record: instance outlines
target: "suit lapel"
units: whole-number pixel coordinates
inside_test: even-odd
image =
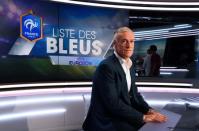
[[[118,73],[122,75],[122,78],[125,78],[125,73],[123,69],[121,64],[120,63],[118,59],[115,55],[114,53],[113,57],[114,55],[114,66],[116,66],[117,70],[121,73]]]
[[[120,87],[122,91],[122,94],[126,101],[130,104],[130,101],[128,93],[128,89],[127,84],[126,75],[122,67],[122,66],[119,61],[117,57],[114,55],[114,65],[119,73],[117,74],[121,75],[120,78],[121,76],[121,81],[122,85],[121,83],[122,87]]]
[[[133,100],[139,102],[136,95],[137,90],[136,92],[137,89],[135,88],[137,88],[135,84],[135,70],[131,67],[130,71],[131,77],[131,88],[129,94],[130,97],[133,97]]]

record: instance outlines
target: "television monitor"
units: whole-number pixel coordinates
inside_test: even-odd
[[[129,14],[129,25],[135,32],[136,41],[135,44],[135,51],[134,56],[136,61],[138,76],[143,77],[147,76],[144,74],[143,63],[145,57],[147,53],[147,49],[149,49],[151,45],[157,46],[157,52],[161,58],[161,62],[160,73],[159,78],[176,79],[181,79],[181,81],[188,79],[197,79],[199,74],[198,65],[198,34],[199,28],[197,12],[178,12],[172,11],[168,12],[164,11],[133,11],[131,10]],[[153,77],[152,75],[148,77]]]

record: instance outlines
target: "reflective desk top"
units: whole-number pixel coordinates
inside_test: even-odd
[[[172,102],[167,104],[163,109],[164,110],[168,111],[181,115],[181,117],[177,122],[174,127],[168,127],[168,129],[167,130],[164,126],[163,128],[165,128],[160,130],[163,131],[199,131],[199,97],[194,97],[196,98],[184,98],[176,100],[179,102]],[[143,130],[142,128],[139,130],[143,131],[147,131],[148,130],[144,127],[145,129]],[[167,119],[171,119],[173,118],[169,118]],[[154,129],[156,129],[155,127],[154,125]],[[156,125],[157,127],[157,124]]]

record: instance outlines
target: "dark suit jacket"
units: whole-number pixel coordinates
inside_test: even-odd
[[[137,92],[137,88],[135,84],[135,70],[132,68],[130,69],[131,73],[131,80],[132,82],[130,92],[128,92],[127,84],[126,79],[125,73],[119,61],[115,55],[113,55],[102,61],[96,70],[93,80],[93,85],[92,90],[91,101],[88,113],[83,125],[83,129],[86,131],[131,131],[135,130],[143,124],[143,114],[148,112],[149,108],[148,104],[144,101],[141,95]]]

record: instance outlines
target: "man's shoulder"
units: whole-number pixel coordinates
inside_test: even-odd
[[[153,55],[152,53],[151,58],[160,58],[160,55],[156,53],[154,54]]]
[[[100,65],[103,64],[113,64],[115,61],[116,57],[113,55],[110,56],[101,61]]]
[[[116,68],[112,67],[116,64],[113,62],[115,60],[112,58],[110,57],[112,56],[108,57],[101,61],[99,65],[97,67],[96,72],[101,72],[103,70],[111,70]]]
[[[150,59],[151,59],[151,55],[147,55],[143,58],[147,60]]]

